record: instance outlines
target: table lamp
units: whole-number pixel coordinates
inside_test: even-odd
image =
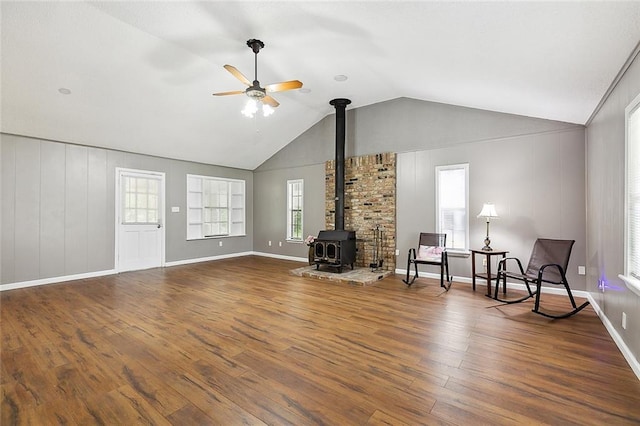
[[[478,215],[478,218],[482,217],[486,218],[486,237],[484,240],[484,247],[481,249],[484,251],[490,251],[494,250],[490,246],[489,229],[490,219],[493,218],[498,218],[498,216],[493,203],[485,203],[481,211]]]

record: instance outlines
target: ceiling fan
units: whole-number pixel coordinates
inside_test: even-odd
[[[255,77],[252,84],[238,69],[231,65],[224,65],[224,68],[244,84],[248,86],[245,90],[241,90],[213,93],[214,96],[221,96],[245,94],[252,100],[242,112],[252,117],[257,110],[257,102],[263,103],[263,110],[266,115],[274,111],[270,108],[276,108],[279,104],[269,93],[291,90],[301,88],[303,83],[297,80],[293,80],[266,85],[264,88],[260,86],[257,75],[257,55],[264,46],[262,41],[255,39],[249,39],[246,44],[251,48],[254,53],[254,67]]]

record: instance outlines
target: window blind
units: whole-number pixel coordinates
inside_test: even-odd
[[[461,164],[445,166],[436,166],[436,231],[447,234],[447,247],[451,249],[466,250],[468,245],[468,164]]]
[[[640,280],[640,103],[632,105],[627,117],[627,187],[626,202],[627,232],[626,263],[627,274],[635,278]]]
[[[287,240],[302,241],[303,237],[303,179],[298,179],[296,180],[287,180]]]

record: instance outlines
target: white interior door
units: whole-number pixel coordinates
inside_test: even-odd
[[[120,272],[124,271],[145,269],[162,266],[164,255],[164,230],[163,223],[164,201],[164,174],[144,171],[117,169],[117,183],[116,200],[117,210],[116,215],[117,221],[116,270]]]

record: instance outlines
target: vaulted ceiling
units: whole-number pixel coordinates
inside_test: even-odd
[[[1,1],[1,131],[61,141],[252,170],[333,110],[328,101],[339,96],[352,99],[351,109],[399,97],[405,97],[582,124],[586,122],[640,38],[640,2],[583,1],[553,2],[417,2],[394,1],[358,2],[270,1],[148,2],[23,2]],[[258,54],[258,77],[262,85],[292,79],[303,81],[304,89],[273,94],[281,104],[271,117],[246,118],[240,114],[246,96],[213,97],[214,92],[245,89],[243,85],[222,67],[229,63],[253,80],[254,58],[245,41],[259,37],[267,46]],[[338,75],[347,76],[346,81],[335,81]]]

